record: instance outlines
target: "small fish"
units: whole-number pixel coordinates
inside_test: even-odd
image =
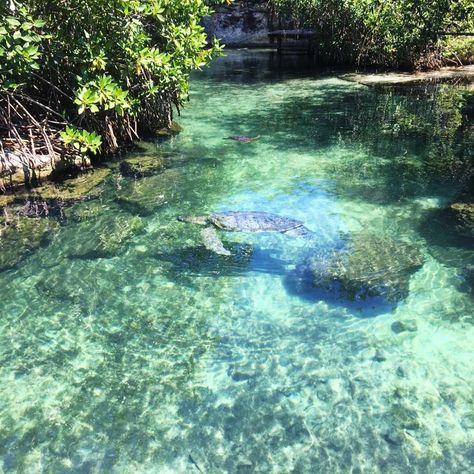
[[[255,137],[243,136],[238,135],[236,136],[230,136],[226,138],[243,143],[248,143],[256,140],[260,138],[260,135],[259,135]]]
[[[194,465],[197,469],[198,471],[202,473],[203,472],[197,463],[193,458],[191,454],[189,454],[188,459],[190,463]]]

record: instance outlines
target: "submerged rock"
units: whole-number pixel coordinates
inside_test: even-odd
[[[399,320],[392,323],[391,327],[392,331],[398,334],[404,332],[416,332],[417,330],[417,324],[415,320],[407,320],[403,321]]]
[[[137,156],[139,157],[130,158],[125,160],[120,163],[119,167],[121,175],[125,177],[130,177],[136,179],[138,179],[160,173],[164,170],[164,165],[163,160],[156,156]]]
[[[57,223],[49,219],[40,219],[16,218],[8,222],[0,220],[0,271],[13,267],[37,249],[46,243],[58,227]]]
[[[108,258],[117,254],[124,248],[124,244],[143,229],[144,225],[142,219],[138,217],[129,218],[124,216],[119,216],[111,219],[105,215],[101,219],[84,221],[80,229],[80,233],[78,236],[77,227],[73,228],[74,235],[67,239],[65,239],[67,243],[66,253],[69,258],[89,259],[102,258]]]
[[[474,203],[466,201],[459,201],[442,208],[435,209],[428,213],[420,223],[420,230],[427,239],[434,244],[439,244],[442,246],[469,247],[474,237]]]
[[[474,203],[462,202],[458,202],[450,205],[448,211],[451,214],[454,221],[454,227],[455,231],[464,236],[470,237],[474,237]]]
[[[444,67],[439,70],[413,73],[407,72],[371,73],[352,73],[341,75],[341,79],[369,86],[382,86],[405,85],[412,85],[416,83],[421,83],[431,81],[436,81],[457,80],[461,79],[467,82],[474,82],[474,65],[468,65],[460,67]]]
[[[46,208],[51,209],[52,213],[62,213],[62,208],[66,207],[77,202],[91,197],[99,193],[99,185],[111,174],[111,169],[103,167],[94,169],[71,178],[55,182],[51,181],[32,189],[25,189],[20,192],[13,193],[0,196],[0,206],[5,206],[13,204],[25,204],[25,210],[21,214],[31,217],[46,217],[51,214],[45,209],[38,214],[35,213],[36,208]],[[61,206],[61,211],[57,210]]]
[[[101,168],[96,168],[80,174],[69,179],[48,183],[43,186],[34,189],[34,190],[31,194],[40,196],[46,199],[60,198],[65,200],[70,199],[78,199],[82,198],[86,195],[90,195],[94,191],[99,191],[97,187],[110,175],[112,169],[105,167]]]
[[[168,169],[162,173],[153,175],[142,180],[124,182],[116,192],[115,200],[123,210],[133,215],[146,216],[151,215],[166,204],[169,198],[169,190],[181,185],[183,179],[178,170],[172,170]]]
[[[461,291],[471,293],[474,286],[471,269],[474,268],[474,255],[473,251],[474,233],[474,205],[471,197],[465,200],[461,200],[446,206],[432,210],[423,217],[419,224],[419,231],[429,244],[428,250],[433,257],[445,266],[457,268],[460,277],[457,283]]]
[[[309,258],[306,264],[311,276],[314,287],[338,293],[348,299],[364,299],[368,297],[379,296],[383,297],[389,301],[397,301],[405,298],[408,294],[410,276],[423,265],[423,257],[418,248],[405,242],[368,233],[362,233],[353,236],[349,241],[347,247],[340,251],[334,250],[317,252]]]
[[[158,130],[157,129],[157,134],[161,136],[172,136],[178,134],[183,131],[183,129],[177,122],[173,121],[169,127],[165,127]]]

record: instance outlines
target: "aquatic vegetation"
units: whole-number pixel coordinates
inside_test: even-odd
[[[450,212],[452,213],[456,223],[454,226],[455,231],[463,235],[470,237],[474,237],[474,203],[464,203],[460,202],[458,203],[454,203],[450,205]]]
[[[64,211],[66,219],[70,220],[83,221],[91,219],[95,219],[105,212],[109,211],[109,207],[100,200],[91,200],[84,202],[80,202],[79,205],[74,205],[67,208]]]

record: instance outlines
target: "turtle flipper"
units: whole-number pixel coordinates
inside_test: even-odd
[[[314,236],[314,232],[304,226],[298,226],[296,227],[283,232],[286,236],[287,235],[294,237],[299,237],[305,239],[310,239]]]
[[[207,249],[212,251],[220,255],[230,256],[231,252],[226,249],[223,245],[222,241],[220,240],[214,227],[206,227],[201,231],[201,235],[203,240],[204,245]]]

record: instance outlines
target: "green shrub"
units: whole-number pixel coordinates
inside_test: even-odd
[[[173,108],[180,109],[188,93],[188,75],[191,70],[205,66],[220,50],[219,44],[209,47],[200,19],[211,11],[205,0],[57,0],[13,0],[12,7],[7,5],[0,6],[0,106],[0,126],[4,148],[17,148],[25,152],[45,154],[56,153],[71,157],[90,153],[115,151],[123,143],[171,124]],[[30,137],[25,136],[25,126],[33,127],[37,138],[36,150],[29,149]]]
[[[449,0],[271,0],[277,12],[282,16],[293,20],[296,25],[316,29],[317,50],[321,56],[331,62],[402,67],[432,67],[440,64],[437,48],[438,37],[437,33],[443,31],[458,31],[471,28],[474,16],[474,3],[470,0],[460,0],[456,2]]]
[[[443,56],[449,64],[455,64],[457,65],[474,63],[474,36],[470,37],[462,36],[447,36],[443,42]]]

